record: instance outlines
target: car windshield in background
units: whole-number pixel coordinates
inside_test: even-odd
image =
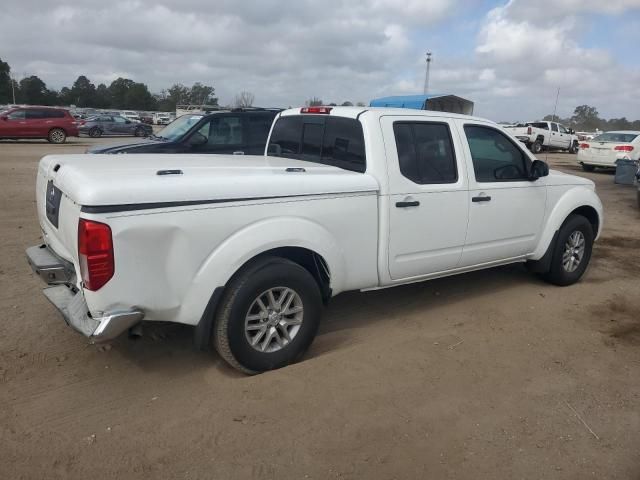
[[[595,137],[592,141],[597,142],[610,142],[625,143],[629,143],[634,141],[638,135],[637,133],[626,133],[608,132],[602,134]]]
[[[158,134],[159,137],[174,141],[180,138],[195,124],[202,119],[203,115],[183,115],[161,130]]]

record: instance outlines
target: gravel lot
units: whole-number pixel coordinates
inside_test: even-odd
[[[377,292],[340,294],[326,311],[320,334],[303,363],[254,377],[245,377],[225,365],[216,355],[193,351],[190,328],[163,324],[148,329],[141,340],[120,339],[108,346],[94,347],[68,327],[40,292],[42,285],[25,264],[24,249],[40,242],[33,195],[37,162],[45,153],[81,153],[93,139],[74,139],[62,147],[38,141],[0,142],[0,249],[0,479],[130,478],[191,479],[303,478],[558,479],[640,479],[640,217],[634,188],[614,185],[611,172],[582,173],[570,154],[541,154],[553,167],[595,179],[606,213],[604,234],[595,249],[590,270],[579,285],[563,288],[546,285],[517,265]],[[101,144],[122,139],[98,139]]]

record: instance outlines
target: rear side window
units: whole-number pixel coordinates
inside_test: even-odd
[[[27,109],[25,115],[27,120],[43,119],[47,117],[46,112],[47,111],[34,109],[29,109],[28,111]]]
[[[351,171],[362,172],[366,171],[366,163],[363,132],[359,121],[341,117],[307,116],[296,116],[284,116],[278,119],[273,129],[268,150],[268,154],[289,158],[304,160],[338,167]]]
[[[270,129],[273,122],[273,116],[269,115],[252,115],[248,117],[247,129],[250,145],[260,145],[265,146]]]
[[[46,112],[45,110],[46,118],[64,118],[66,113],[62,110],[47,110]]]
[[[458,178],[455,154],[448,124],[440,123],[412,122],[395,122],[394,130],[400,170],[403,176],[418,184],[455,183]]]
[[[556,132],[558,131],[558,127],[557,124],[553,123],[551,123],[551,127],[552,131]]]

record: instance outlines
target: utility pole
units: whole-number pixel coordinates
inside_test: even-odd
[[[558,102],[559,96],[560,88],[557,89],[557,94],[555,103],[553,117],[552,121],[557,121],[556,118],[556,114]]]
[[[426,56],[426,71],[424,87],[424,95],[428,94],[429,88],[430,66],[432,53],[427,51]]]
[[[10,80],[12,88],[13,103],[14,105],[16,104],[15,89],[15,82],[13,78],[13,77],[10,76]]]

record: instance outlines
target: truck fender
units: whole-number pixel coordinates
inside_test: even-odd
[[[532,260],[538,260],[543,257],[551,245],[555,234],[560,228],[569,215],[576,210],[585,207],[590,207],[596,212],[598,220],[598,229],[594,234],[596,240],[602,230],[603,214],[602,205],[598,197],[592,189],[584,186],[576,186],[563,194],[545,220],[542,233],[537,246],[530,258]]]
[[[181,306],[180,317],[187,323],[195,324],[199,322],[215,290],[219,287],[224,287],[234,274],[246,263],[260,254],[280,247],[299,247],[308,249],[320,255],[326,263],[330,273],[331,287],[334,293],[341,292],[346,273],[346,262],[341,250],[340,244],[331,232],[319,224],[308,219],[297,217],[279,217],[261,220],[248,225],[235,232],[213,250],[204,261],[194,277]]]

